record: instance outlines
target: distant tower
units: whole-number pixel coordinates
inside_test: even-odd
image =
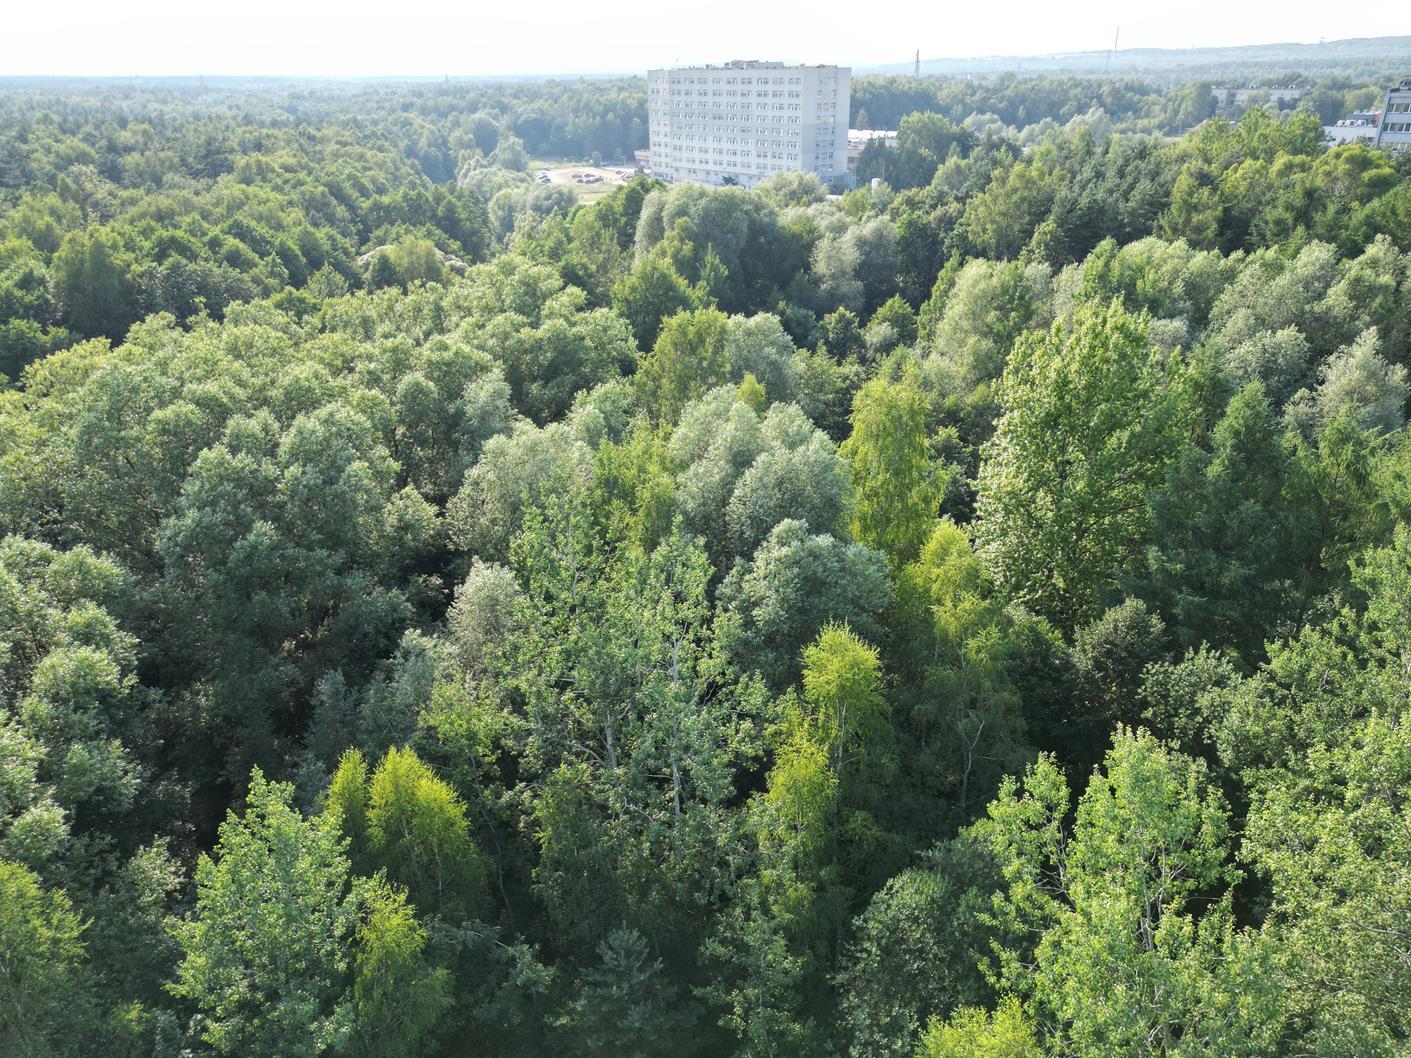
[[[919,78],[920,74],[920,68],[919,49],[917,49],[916,53],[914,69],[914,75]]]
[[[1120,25],[1117,25],[1113,45],[1108,57],[1106,68],[1110,71],[1111,62],[1114,54],[1118,47],[1118,43],[1120,39]]]

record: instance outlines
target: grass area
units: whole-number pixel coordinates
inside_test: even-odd
[[[548,169],[552,184],[571,188],[580,201],[594,203],[627,181],[616,174],[619,169],[631,170],[634,166],[630,163],[614,165],[607,163],[600,167],[579,161],[548,161],[540,159],[531,163],[530,174],[536,174],[542,169]],[[602,177],[601,182],[582,184],[575,182],[571,173],[592,172]]]

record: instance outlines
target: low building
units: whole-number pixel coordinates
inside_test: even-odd
[[[1299,85],[1279,86],[1259,86],[1252,84],[1243,87],[1233,86],[1215,87],[1211,89],[1217,112],[1221,113],[1246,106],[1255,101],[1261,101],[1281,108],[1294,106],[1307,93],[1307,89]]]
[[[850,107],[850,68],[833,66],[793,66],[778,62],[744,60],[712,65],[648,71],[649,145],[652,175],[667,181],[750,187],[780,171],[813,172],[826,184],[842,184],[848,180],[848,123]]]
[[[1389,90],[1382,111],[1382,118],[1377,132],[1376,145],[1384,149],[1400,152],[1411,148],[1411,78],[1407,78],[1396,87]]]
[[[898,131],[892,130],[848,129],[847,134],[847,168],[849,172],[855,172],[858,159],[868,143],[875,140],[880,141],[885,148],[894,149],[897,144]]]
[[[1324,137],[1331,147],[1350,143],[1361,143],[1372,147],[1376,144],[1379,128],[1379,121],[1370,121],[1363,118],[1350,118],[1341,120],[1330,126],[1323,126]]]

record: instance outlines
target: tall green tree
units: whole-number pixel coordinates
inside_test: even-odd
[[[1094,614],[1148,539],[1150,524],[1147,491],[1162,482],[1183,441],[1191,414],[1180,362],[1152,349],[1146,321],[1113,304],[1080,307],[1070,320],[1057,322],[1048,333],[1022,338],[1000,384],[1002,413],[993,438],[985,445],[978,486],[976,535],[979,549],[1002,591],[1068,630]]]
[[[51,265],[57,295],[62,306],[66,324],[82,336],[120,338],[136,318],[136,288],[130,277],[124,255],[117,239],[111,232],[100,228],[88,228],[72,232],[65,237]]]
[[[410,749],[391,748],[371,776],[358,750],[348,750],[332,780],[327,809],[354,850],[354,867],[368,876],[379,870],[406,891],[415,908],[425,915],[475,916],[484,897],[486,866],[472,839],[465,803]]]
[[[371,1058],[397,1058],[424,1053],[442,1018],[452,1004],[449,972],[429,965],[424,955],[428,936],[403,892],[377,878],[360,889],[360,917],[356,927],[351,996],[355,1026],[346,1051]]]
[[[1234,397],[1211,438],[1210,451],[1188,446],[1171,469],[1165,488],[1153,495],[1152,542],[1144,569],[1133,576],[1133,589],[1157,607],[1183,646],[1194,647],[1203,642],[1230,648],[1253,661],[1280,619],[1290,616],[1297,576],[1308,545],[1308,492],[1294,444],[1274,419],[1268,401],[1254,382]]]
[[[267,781],[257,769],[252,776],[245,812],[228,814],[212,856],[203,856],[197,866],[195,903],[191,916],[173,925],[184,954],[172,992],[203,1016],[197,1024],[201,1038],[219,1053],[264,1058],[302,1058],[337,1052],[347,1044],[356,1019],[347,984],[353,957],[350,942],[358,914],[349,894],[349,865],[334,824],[323,820],[305,821],[290,803],[292,788]]]
[[[623,1058],[659,1058],[696,1049],[687,1037],[689,1027],[661,960],[652,958],[644,939],[631,928],[620,927],[611,931],[598,947],[599,963],[585,970],[579,990],[570,1003],[563,1028],[568,1045],[581,1055],[611,1055]]]
[[[1234,927],[1230,884],[1238,877],[1230,863],[1228,810],[1201,762],[1185,757],[1144,732],[1119,729],[1114,745],[1076,805],[1076,822],[1068,829],[1068,785],[1051,759],[1043,758],[1019,782],[1009,779],[976,832],[999,857],[1006,891],[995,903],[997,924],[1009,935],[995,946],[1000,981],[1005,988],[1029,999],[1054,1049],[1089,1055],[1275,1055],[1282,1044],[1285,996],[1273,971],[1273,953],[1263,937]]]
[[[885,553],[895,569],[914,559],[931,528],[945,489],[945,478],[934,456],[927,424],[929,402],[913,376],[895,383],[876,378],[859,389],[853,403],[852,432],[838,452],[852,467],[855,494],[852,529],[857,540]]]
[[[94,997],[90,994],[83,937],[86,925],[64,892],[45,888],[33,872],[18,864],[0,860],[0,1046],[5,1053],[28,1058],[55,1058],[86,1053],[88,1033],[93,1031]]]
[[[887,729],[887,704],[881,692],[881,662],[876,650],[859,640],[846,626],[827,625],[803,652],[803,690],[814,738],[826,749],[835,774],[841,775],[845,769],[855,769]]]
[[[642,359],[636,377],[640,398],[656,420],[674,422],[688,403],[727,379],[728,366],[725,353],[728,319],[724,314],[712,308],[678,313],[666,318],[649,354]]]

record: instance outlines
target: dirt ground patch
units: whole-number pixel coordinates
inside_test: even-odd
[[[546,170],[550,184],[569,186],[582,198],[591,200],[601,197],[631,180],[634,171],[631,166],[614,166],[595,167],[588,165],[572,165],[557,163],[552,165],[532,167],[531,174],[537,179],[540,172]],[[579,177],[596,176],[596,181],[580,182]]]

